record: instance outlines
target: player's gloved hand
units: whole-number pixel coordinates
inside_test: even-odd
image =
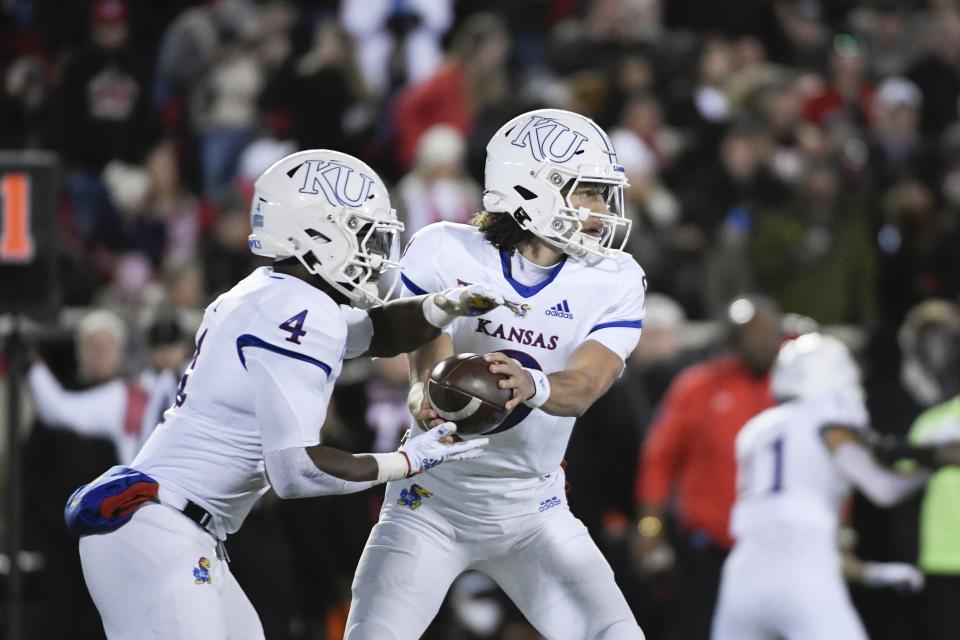
[[[936,446],[935,461],[938,468],[944,466],[960,466],[960,441],[942,442]]]
[[[519,316],[525,316],[530,307],[507,299],[500,291],[491,285],[481,284],[472,284],[446,290],[446,291],[429,295],[424,301],[423,308],[425,318],[433,325],[440,328],[446,327],[458,317],[473,317],[482,315],[500,306],[506,306]]]
[[[450,421],[432,428],[428,431],[410,438],[398,449],[406,457],[409,471],[408,476],[415,475],[449,460],[463,460],[479,457],[485,453],[482,447],[488,443],[489,438],[480,438],[458,441],[452,441],[451,436],[456,433],[456,425]]]
[[[890,563],[868,562],[863,564],[862,581],[864,585],[872,587],[891,587],[901,591],[912,592],[920,591],[924,584],[924,576],[915,566],[905,563],[890,562]]]
[[[897,462],[910,461],[921,467],[932,470],[936,470],[944,466],[955,466],[960,465],[960,441],[952,441],[937,443],[913,445],[891,434],[881,435],[869,432],[861,437],[879,463],[893,467]]]

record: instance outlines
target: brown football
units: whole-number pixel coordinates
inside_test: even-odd
[[[453,422],[457,425],[457,433],[464,435],[473,435],[486,433],[496,428],[508,415],[505,405],[512,395],[511,390],[499,388],[498,382],[506,376],[489,372],[489,365],[480,354],[464,353],[448,358],[436,364],[429,377],[427,391],[430,404],[442,419]]]

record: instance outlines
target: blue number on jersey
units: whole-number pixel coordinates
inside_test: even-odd
[[[177,393],[175,399],[174,406],[179,407],[183,405],[187,396],[185,389],[186,384],[189,376],[193,371],[196,365],[204,339],[207,333],[206,328],[198,340],[196,349],[190,364],[181,377],[179,381]]]
[[[306,335],[306,331],[302,329],[308,310],[303,310],[280,324],[278,328],[291,333],[290,337],[286,338],[286,341],[301,345],[299,338]]]
[[[772,443],[772,447],[774,455],[774,460],[773,481],[771,489],[771,493],[778,493],[782,491],[783,487],[784,438],[781,436]]]

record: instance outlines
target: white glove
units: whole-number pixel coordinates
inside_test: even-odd
[[[502,305],[506,306],[518,316],[524,316],[530,309],[529,305],[519,303],[506,299],[502,292],[490,285],[482,284],[472,284],[446,290],[440,293],[432,294],[425,299],[423,305],[424,315],[428,322],[439,328],[443,328],[449,325],[458,317],[473,317],[482,315]]]
[[[488,438],[478,438],[446,444],[440,440],[456,432],[456,425],[451,422],[446,422],[407,440],[398,450],[406,456],[409,468],[408,476],[417,474],[450,460],[463,460],[479,457],[485,453],[481,447],[488,443]]]
[[[891,562],[887,563],[867,562],[863,565],[862,578],[863,584],[872,587],[892,587],[901,591],[914,592],[920,591],[924,584],[924,576],[915,566],[905,563]]]

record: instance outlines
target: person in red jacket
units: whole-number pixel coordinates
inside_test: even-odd
[[[669,504],[673,506],[679,531],[676,551],[678,575],[677,591],[679,638],[686,640],[707,640],[723,562],[732,544],[728,529],[730,511],[735,500],[735,474],[734,440],[741,427],[752,417],[773,405],[768,375],[782,339],[780,311],[772,301],[757,295],[735,298],[727,307],[726,319],[731,347],[726,354],[685,369],[672,383],[649,430],[643,449],[637,481],[637,496],[640,503],[635,552],[641,574],[656,571],[671,563],[673,551],[666,539],[662,520]]]
[[[448,124],[467,136],[484,110],[501,102],[508,95],[505,62],[510,43],[506,28],[498,17],[487,14],[477,14],[466,21],[456,34],[451,44],[447,62],[431,77],[422,83],[408,88],[397,96],[393,114],[396,160],[399,168],[404,171],[410,168],[421,136],[435,124]]]

